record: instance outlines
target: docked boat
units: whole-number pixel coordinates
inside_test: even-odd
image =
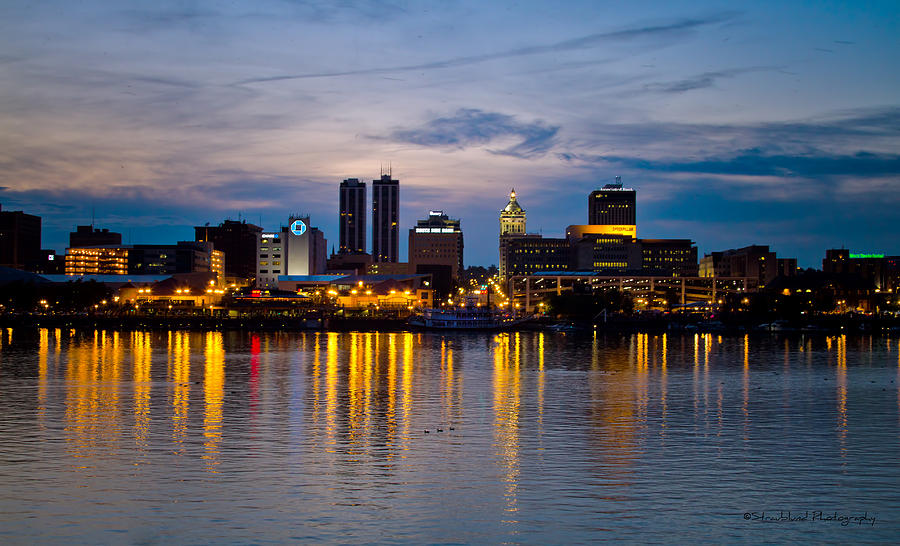
[[[522,323],[525,319],[515,317],[508,313],[504,313],[481,306],[462,306],[460,307],[436,308],[425,309],[421,314],[410,317],[408,322],[410,326],[429,329],[482,330],[500,329],[509,327]]]

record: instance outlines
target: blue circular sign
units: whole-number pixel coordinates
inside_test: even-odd
[[[296,220],[290,225],[290,229],[293,234],[299,236],[303,235],[307,229],[306,224],[301,220]]]

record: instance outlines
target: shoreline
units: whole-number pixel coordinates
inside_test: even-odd
[[[425,330],[410,326],[405,319],[379,318],[301,318],[171,317],[121,317],[82,315],[2,315],[0,319],[0,328],[55,328],[100,329],[128,331],[166,331],[177,330],[200,331],[248,331],[347,332],[351,331],[374,332],[421,332],[458,333],[467,330]],[[594,323],[587,321],[554,320],[544,317],[520,324],[515,327],[496,331],[540,331],[564,335],[591,333],[595,331],[607,333],[700,334],[733,335],[760,334],[793,334],[818,335],[863,334],[885,335],[900,334],[900,319],[889,317],[841,316],[825,316],[803,321],[779,321],[770,329],[761,328],[758,320],[706,321],[673,320],[666,318],[620,318],[603,323]]]

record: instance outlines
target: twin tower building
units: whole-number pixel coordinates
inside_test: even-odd
[[[399,181],[391,178],[391,174],[382,174],[381,178],[372,182],[372,256],[373,262],[395,263],[399,261]],[[366,243],[366,184],[355,177],[340,182],[339,223],[339,254],[362,254],[367,252]]]
[[[355,178],[347,179],[340,183],[339,212],[339,234],[338,267],[352,265],[352,269],[366,269],[371,262],[393,264],[399,261],[399,181],[392,178],[390,174],[382,174],[381,178],[373,181],[372,216],[372,231],[373,251],[370,259],[366,247],[366,184]],[[257,287],[274,287],[278,285],[278,278],[287,275],[314,275],[327,273],[332,264],[326,258],[326,241],[321,231],[309,225],[309,216],[290,216],[289,225],[276,232],[262,232],[260,236],[256,276]],[[357,256],[366,256],[362,263],[356,264]]]

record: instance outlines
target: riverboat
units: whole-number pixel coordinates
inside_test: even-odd
[[[496,311],[484,306],[461,306],[457,307],[424,309],[422,313],[411,317],[408,322],[409,326],[428,329],[483,330],[499,329],[506,328],[522,323],[525,319],[516,317]]]

